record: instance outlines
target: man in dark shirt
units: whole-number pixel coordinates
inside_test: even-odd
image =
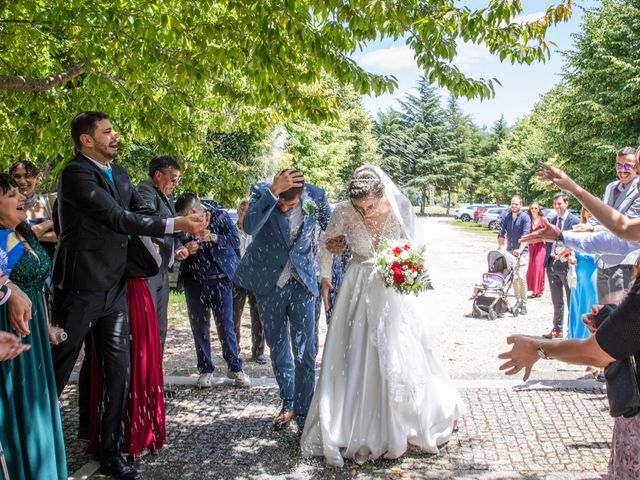
[[[498,236],[498,244],[500,249],[505,249],[518,259],[514,270],[515,278],[513,283],[514,293],[517,303],[515,308],[523,315],[527,314],[526,301],[527,297],[526,274],[528,263],[528,247],[527,243],[521,243],[520,238],[530,232],[531,228],[531,220],[527,213],[522,210],[522,201],[521,197],[516,195],[511,199],[510,210],[503,215],[501,222],[501,227]]]
[[[200,243],[196,252],[181,263],[181,273],[184,283],[185,295],[191,327],[196,347],[197,365],[200,374],[196,384],[200,388],[211,387],[214,367],[211,354],[210,333],[210,317],[213,312],[224,359],[228,368],[226,376],[234,380],[234,384],[239,387],[247,388],[251,385],[249,377],[243,372],[243,362],[239,355],[239,347],[233,319],[232,278],[239,263],[239,259],[236,252],[240,244],[239,234],[228,213],[221,208],[215,208],[210,211],[211,216],[208,228],[211,236]],[[193,193],[185,193],[178,198],[175,206],[177,211],[186,214],[203,211],[199,200]]]

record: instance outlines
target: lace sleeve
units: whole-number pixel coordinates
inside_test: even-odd
[[[346,202],[342,202],[336,206],[330,218],[326,232],[320,241],[319,276],[321,278],[331,279],[333,258],[333,254],[327,251],[325,243],[327,239],[346,234],[348,222],[347,219],[348,211]]]

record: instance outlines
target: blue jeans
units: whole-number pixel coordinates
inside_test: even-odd
[[[232,313],[232,284],[227,278],[211,280],[198,280],[191,278],[187,275],[184,279],[185,294],[191,327],[196,348],[197,368],[200,373],[210,373],[214,371],[211,355],[210,330],[210,318],[213,311],[217,332],[221,343],[223,357],[232,373],[242,370],[244,364],[239,357],[239,349],[236,337]]]
[[[256,296],[261,320],[263,324],[267,343],[270,349],[272,367],[278,384],[284,409],[293,409],[295,421],[299,427],[303,427],[313,394],[315,385],[315,361],[317,352],[315,342],[315,297],[297,280],[291,279],[281,288],[277,288],[269,295]]]

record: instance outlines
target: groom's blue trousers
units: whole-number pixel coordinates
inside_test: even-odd
[[[272,366],[285,409],[293,409],[295,421],[299,427],[303,427],[313,394],[315,383],[315,361],[316,357],[315,332],[315,297],[299,282],[292,278],[281,288],[276,287],[270,295],[256,295],[259,311],[271,357]]]

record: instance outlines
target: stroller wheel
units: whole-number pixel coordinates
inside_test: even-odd
[[[493,309],[489,309],[488,314],[488,318],[491,320],[495,320],[498,318],[498,314]]]

